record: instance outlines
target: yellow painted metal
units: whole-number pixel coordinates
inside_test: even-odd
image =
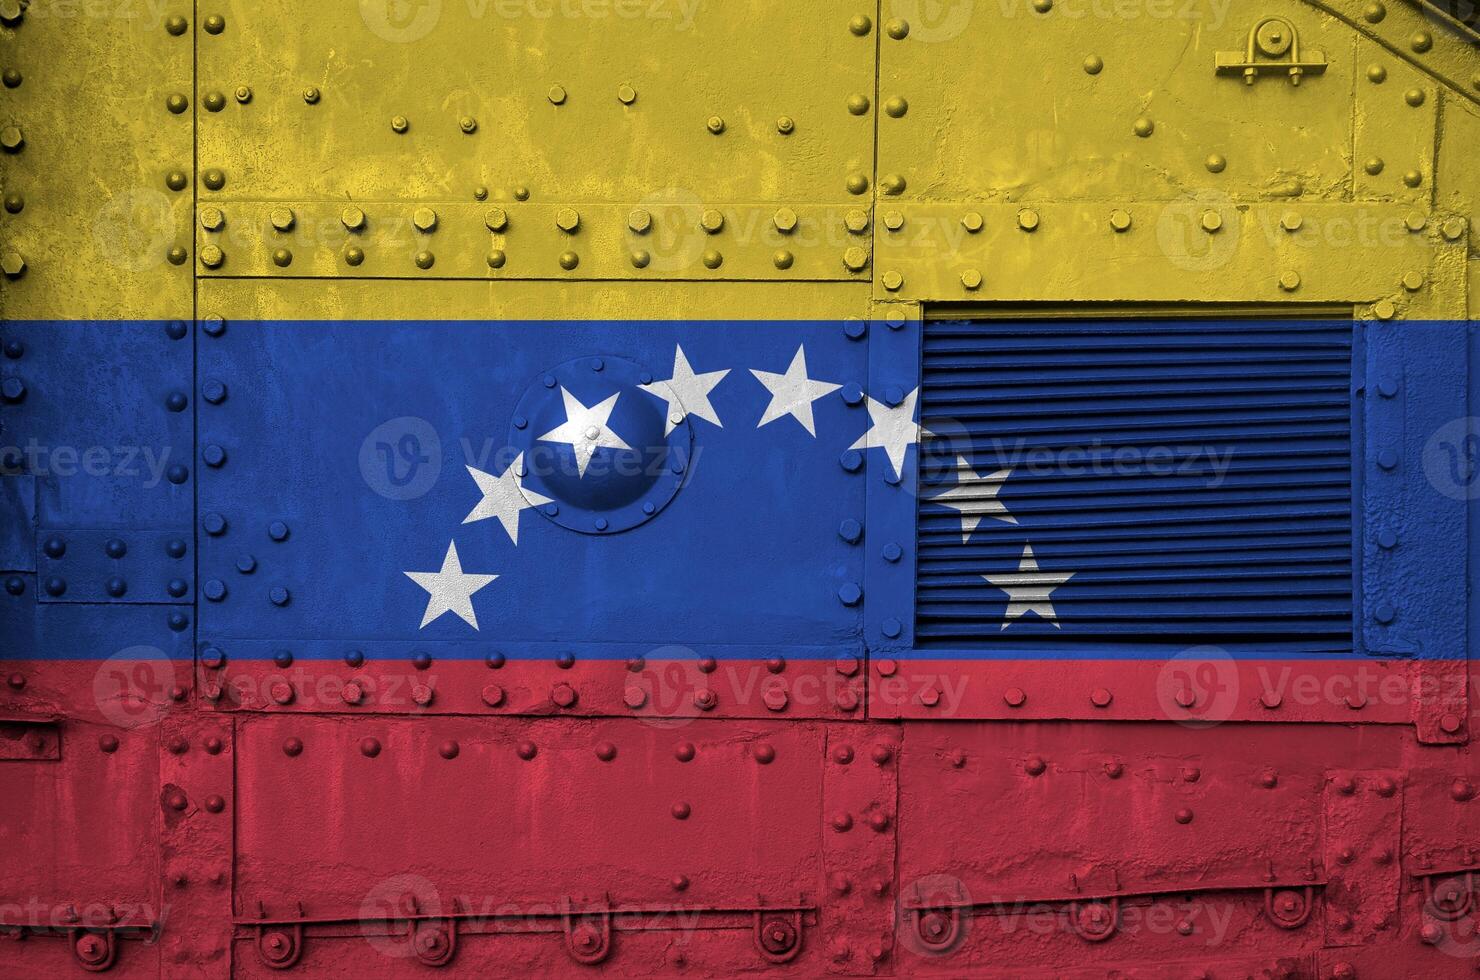
[[[1462,316],[1477,310],[1475,211],[1480,188],[1480,53],[1475,39],[1426,5],[1400,0],[1003,0],[825,0],[804,4],[658,0],[364,0],[310,6],[286,0],[35,0],[0,26],[0,189],[0,315],[7,317],[194,317],[195,294],[282,316],[710,316],[866,315],[868,303],[1334,303],[1384,317]]]

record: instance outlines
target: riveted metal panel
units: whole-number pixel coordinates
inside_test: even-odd
[[[398,938],[384,929],[406,915],[460,919],[459,969],[573,970],[565,945],[587,952],[573,918],[594,917],[606,937],[594,942],[624,974],[664,968],[664,954],[691,953],[700,965],[712,930],[751,930],[760,919],[790,918],[788,939],[767,949],[801,970],[817,970],[823,955],[815,933],[823,888],[822,834],[823,770],[830,739],[822,727],[804,723],[759,726],[719,722],[667,728],[633,721],[441,719],[436,721],[261,718],[243,722],[237,739],[239,860],[235,879],[239,957],[252,958],[253,937],[303,921],[304,967],[322,970],[328,962],[396,968]],[[768,961],[743,932],[727,950],[735,969],[760,970]],[[481,801],[471,834],[468,814],[449,802],[473,797]],[[309,773],[333,790],[305,792]]]
[[[1360,977],[1472,975],[1476,946],[1476,764],[1469,750],[1475,448],[1469,419],[1480,75],[1475,36],[1433,3],[1388,0],[916,2],[721,4],[674,0],[365,0],[343,3],[0,1],[0,977],[727,976]],[[1031,651],[929,641],[914,586],[982,546],[945,547],[918,458],[950,441],[931,388],[932,331],[948,320],[1014,321],[1034,361],[1017,372],[1050,381],[1065,316],[1233,319],[1353,318],[1353,584],[1354,643],[1340,653],[1209,648],[1202,620],[1155,649]],[[620,400],[604,427],[621,433],[647,398],[652,451],[696,453],[631,496],[562,498],[556,514],[516,512],[465,468],[557,429],[561,387]],[[1166,528],[1140,544],[1205,569]],[[1277,356],[1240,333],[1257,379]],[[480,586],[467,606],[437,583],[454,578]],[[1012,423],[1031,430],[1055,404],[1040,400]],[[1268,423],[1256,404],[1238,403],[1237,426]],[[1160,439],[1176,417],[1138,405]],[[554,497],[557,475],[530,472],[537,494]],[[1309,490],[1324,477],[1307,466],[1287,485]],[[998,391],[966,407],[1000,417]],[[655,385],[683,388],[678,413]],[[1307,406],[1330,392],[1286,390]]]

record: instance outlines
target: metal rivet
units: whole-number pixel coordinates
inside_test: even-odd
[[[1204,231],[1208,233],[1215,233],[1221,229],[1223,225],[1223,219],[1220,213],[1215,210],[1207,210],[1202,214],[1200,224]]]
[[[1018,213],[1018,222],[1020,229],[1031,232],[1037,229],[1040,221],[1038,213],[1034,209],[1028,208],[1023,208]]]
[[[1113,209],[1110,215],[1110,224],[1113,230],[1117,232],[1125,232],[1131,227],[1132,223],[1131,215],[1126,211],[1122,209]]]
[[[1084,71],[1090,75],[1097,75],[1104,69],[1104,62],[1102,58],[1096,55],[1090,55],[1085,58],[1082,64]]]
[[[568,271],[573,270],[579,265],[579,256],[574,251],[565,251],[560,256],[558,261],[561,268]]]
[[[1385,67],[1379,64],[1373,64],[1368,67],[1366,74],[1369,81],[1374,84],[1381,84],[1387,79],[1387,71]]]
[[[202,183],[210,190],[215,191],[219,190],[224,186],[225,180],[224,172],[218,168],[209,168],[202,174]]]
[[[902,40],[909,35],[910,25],[903,19],[897,18],[891,20],[886,23],[885,30],[888,36],[895,40]]]
[[[1421,30],[1413,34],[1410,40],[1410,46],[1415,52],[1424,53],[1431,49],[1433,42],[1433,36],[1427,31]]]
[[[650,264],[651,256],[647,250],[638,249],[633,251],[630,256],[630,261],[635,268],[645,268]]]
[[[871,104],[867,96],[860,94],[852,94],[847,100],[846,105],[847,111],[851,114],[860,116],[867,113]]]
[[[907,185],[905,178],[899,174],[889,174],[882,178],[879,185],[886,195],[896,196],[900,194],[906,189]]]
[[[422,270],[431,269],[435,262],[435,257],[433,253],[428,250],[423,250],[416,253],[414,260],[415,265]]]
[[[852,17],[849,22],[849,29],[852,34],[859,37],[867,36],[870,32],[872,28],[872,21],[867,15],[859,14]]]
[[[1149,118],[1144,116],[1136,119],[1133,125],[1133,131],[1136,136],[1143,138],[1149,137],[1154,131],[1154,122]]]
[[[869,180],[864,174],[854,173],[847,178],[845,186],[849,193],[855,195],[861,195],[867,192],[869,185]]]
[[[1091,701],[1094,706],[1100,708],[1104,708],[1109,706],[1113,699],[1112,692],[1104,688],[1096,688],[1091,695]]]
[[[218,35],[222,33],[225,27],[225,21],[222,16],[213,14],[205,18],[203,25],[207,33],[213,35]]]
[[[909,106],[906,99],[900,96],[895,96],[888,99],[884,106],[885,111],[887,115],[893,118],[902,118],[908,111]]]
[[[184,113],[189,106],[189,100],[185,95],[178,93],[173,93],[166,98],[166,106],[169,112],[176,114]]]
[[[1214,153],[1208,156],[1205,161],[1205,166],[1208,171],[1212,173],[1221,173],[1227,168],[1227,160],[1222,154]]]
[[[201,102],[209,112],[220,112],[225,106],[226,100],[224,94],[218,91],[211,91],[206,93]]]
[[[567,98],[567,92],[561,85],[556,84],[551,86],[547,93],[548,100],[554,105],[558,106],[563,104]]]
[[[1385,165],[1383,159],[1376,157],[1372,157],[1365,161],[1364,165],[1364,169],[1367,174],[1375,176],[1381,173]]]
[[[719,268],[724,260],[721,253],[714,249],[710,249],[703,252],[702,261],[705,266],[711,270]]]
[[[1015,708],[1020,707],[1026,702],[1026,696],[1024,690],[1014,687],[1008,689],[1004,692],[1003,699],[1008,706]]]
[[[1396,615],[1396,611],[1392,605],[1385,603],[1381,603],[1376,606],[1374,610],[1374,618],[1378,623],[1386,625],[1393,622]]]
[[[1398,464],[1398,458],[1395,452],[1391,450],[1382,450],[1377,457],[1377,462],[1380,467],[1385,470],[1391,470],[1396,468]]]
[[[361,247],[354,245],[349,245],[344,251],[344,258],[346,263],[351,266],[358,266],[364,261],[365,253]]]
[[[776,251],[773,256],[773,263],[777,269],[785,270],[792,267],[794,260],[793,253],[784,249]]]
[[[1422,89],[1413,88],[1406,91],[1404,98],[1406,103],[1412,107],[1419,107],[1425,102],[1425,94]]]

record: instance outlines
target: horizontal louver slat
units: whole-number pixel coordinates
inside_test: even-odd
[[[1219,643],[1268,651],[1350,651],[1352,644],[1351,324],[1346,322],[1033,320],[1028,322],[926,321],[919,420],[929,434],[920,458],[915,640],[919,646],[1049,648],[1107,644],[1189,645]]]

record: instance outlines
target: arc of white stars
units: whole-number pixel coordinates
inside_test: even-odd
[[[619,397],[619,392],[593,406],[587,407],[562,385],[560,389],[567,418],[563,424],[541,436],[538,440],[572,445],[577,460],[578,476],[582,479],[596,450],[600,448],[627,450],[632,449],[609,428],[609,418]]]
[[[406,576],[428,592],[429,598],[420,628],[424,628],[445,613],[453,612],[475,629],[479,628],[471,600],[472,595],[499,577],[495,574],[472,574],[463,572],[454,541],[449,544],[441,569],[435,572],[404,572]]]
[[[853,450],[884,449],[897,477],[902,477],[908,447],[919,442],[921,437],[934,435],[918,424],[914,418],[919,391],[918,387],[913,390],[896,406],[892,407],[871,397],[867,397],[867,407],[872,426],[849,448]]]
[[[674,361],[671,377],[667,381],[638,386],[643,390],[666,401],[665,437],[689,415],[696,416],[722,428],[722,424],[708,397],[710,392],[730,373],[729,369],[699,374],[695,374],[681,347],[676,345]]]
[[[1008,595],[1009,602],[1001,629],[1005,630],[1015,621],[1030,612],[1051,623],[1057,629],[1062,629],[1050,597],[1056,588],[1074,577],[1074,572],[1063,573],[1045,572],[1038,565],[1030,544],[1025,544],[1017,572],[998,575],[982,575],[985,580]]]
[[[817,381],[808,377],[804,345],[800,345],[785,373],[781,374],[752,369],[751,373],[767,388],[771,395],[771,400],[757,424],[757,428],[788,415],[794,418],[815,438],[816,434],[813,407],[815,401],[841,388],[840,384]]]
[[[467,464],[466,468],[482,492],[482,497],[461,523],[467,524],[496,517],[513,543],[517,546],[520,514],[524,510],[553,502],[549,499],[523,486],[522,477],[524,473],[523,453],[520,453],[499,477]]]
[[[1000,490],[1013,471],[1012,466],[986,475],[978,474],[964,456],[958,456],[957,486],[926,498],[930,502],[959,511],[963,544],[967,543],[983,518],[989,518],[1013,525],[1019,524],[1017,520],[997,497]]]

